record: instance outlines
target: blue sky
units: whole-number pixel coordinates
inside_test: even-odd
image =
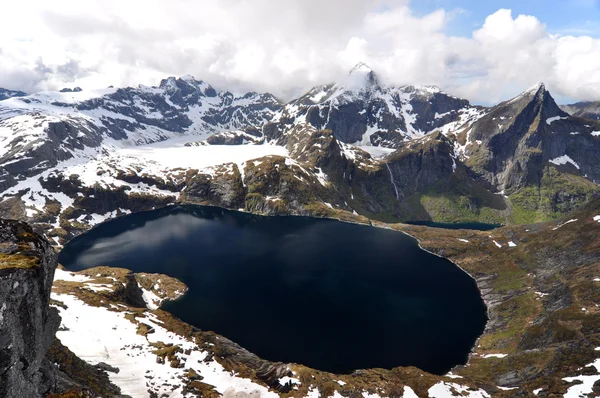
[[[501,1],[495,0],[412,0],[411,7],[417,15],[423,15],[440,8],[453,13],[453,19],[447,26],[446,33],[453,35],[470,37],[474,29],[481,27],[487,16],[502,8],[512,9],[514,16],[522,14],[535,16],[546,25],[550,33],[564,35],[588,35],[596,38],[600,37],[600,0],[505,0]]]

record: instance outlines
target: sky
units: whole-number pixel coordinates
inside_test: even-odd
[[[416,15],[423,15],[439,8],[454,11],[456,18],[448,24],[446,31],[454,35],[470,36],[473,30],[482,27],[486,17],[501,9],[511,9],[515,15],[532,15],[546,25],[549,33],[565,35],[589,35],[595,37],[600,37],[600,0],[506,0],[502,1],[494,0],[479,1],[467,0],[420,0],[412,2],[411,7]]]
[[[268,91],[286,101],[316,85],[341,80],[356,63],[365,62],[388,84],[433,84],[454,95],[466,98],[475,103],[489,104],[510,98],[542,80],[555,97],[562,103],[580,100],[600,100],[600,0],[478,0],[190,0],[30,0],[26,2],[11,2],[3,5],[3,22],[0,26],[0,87],[31,92],[79,86],[88,89],[116,86],[158,85],[162,78],[189,74],[216,87],[238,93],[249,91]]]

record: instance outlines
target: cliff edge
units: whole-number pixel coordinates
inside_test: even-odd
[[[50,388],[50,380],[42,369],[42,362],[60,324],[60,318],[56,309],[49,307],[50,293],[56,264],[55,253],[47,241],[38,235],[25,223],[0,219],[0,397],[34,397],[39,396]]]

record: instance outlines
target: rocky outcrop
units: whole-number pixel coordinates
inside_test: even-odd
[[[216,205],[232,209],[239,209],[244,207],[244,200],[245,194],[242,176],[238,167],[236,164],[226,164],[217,168],[214,175],[195,172],[196,171],[189,172],[185,187],[181,194],[181,202],[188,203]]]
[[[416,142],[408,143],[389,157],[387,164],[389,168],[390,177],[398,189],[399,200],[416,192],[423,191],[443,179],[448,179],[457,167],[453,146],[449,139],[438,132]]]
[[[425,137],[405,143],[386,159],[386,167],[400,210],[400,218],[407,220],[426,220],[453,221],[458,219],[494,223],[501,223],[508,212],[508,204],[504,197],[493,194],[494,188],[484,180],[478,178],[475,172],[464,164],[456,152],[453,140],[437,131]]]
[[[41,368],[45,355],[53,340],[60,321],[57,311],[49,308],[50,293],[56,262],[54,252],[47,241],[35,234],[30,227],[23,223],[12,221],[0,220],[0,396],[17,398],[22,397],[26,398],[39,396],[49,388],[49,380],[45,378]]]
[[[21,398],[32,398],[71,392],[80,397],[118,397],[121,391],[110,383],[105,371],[96,368],[78,359],[54,337],[61,321],[56,308],[50,307],[50,296],[56,264],[56,256],[54,250],[46,240],[37,234],[26,224],[18,221],[0,220],[0,397]]]

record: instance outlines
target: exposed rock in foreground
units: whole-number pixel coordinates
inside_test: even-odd
[[[46,352],[53,340],[60,321],[56,310],[48,307],[55,265],[54,251],[45,240],[33,233],[30,227],[23,223],[0,220],[0,397],[35,397],[46,390],[50,381],[43,374],[42,364]]]
[[[60,323],[60,318],[56,309],[49,306],[50,295],[56,263],[55,253],[47,241],[36,234],[27,224],[14,221],[0,220],[0,397],[22,398],[32,398],[50,394],[54,396],[76,390],[80,397],[116,396],[121,392],[118,388],[110,384],[104,372],[96,370],[91,366],[81,361],[54,339]],[[71,378],[68,374],[70,369],[60,369],[55,365],[61,356],[68,356],[72,358],[71,363],[77,363],[79,370],[86,377],[80,380]]]

